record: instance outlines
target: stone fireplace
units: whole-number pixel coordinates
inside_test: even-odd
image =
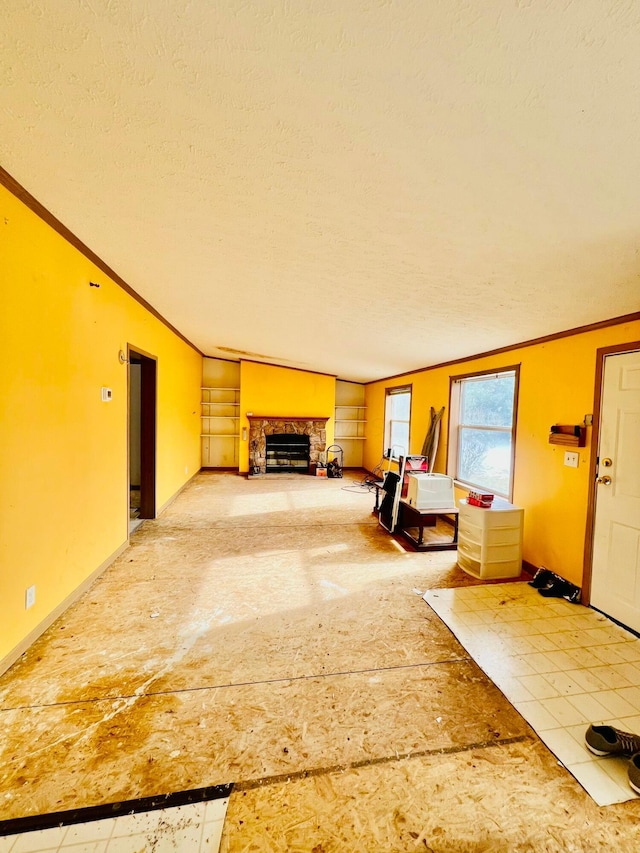
[[[249,438],[249,475],[265,474],[267,469],[266,446],[266,436],[290,434],[305,435],[309,437],[309,465],[312,469],[321,460],[321,456],[326,450],[326,423],[329,417],[271,416],[261,416],[247,415],[250,423]],[[305,474],[309,468],[304,468]]]

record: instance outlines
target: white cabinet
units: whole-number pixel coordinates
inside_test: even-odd
[[[459,502],[458,565],[469,574],[477,578],[488,579],[517,577],[521,574],[522,560],[522,535],[524,510],[502,499],[495,499],[491,508],[484,508],[471,505],[464,499]]]
[[[363,443],[365,439],[366,409],[364,402],[364,386],[358,383],[336,380],[335,428],[334,439],[344,450],[344,466],[348,468],[362,467],[363,461]]]

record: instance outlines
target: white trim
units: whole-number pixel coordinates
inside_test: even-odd
[[[456,379],[451,383],[449,421],[447,427],[448,439],[447,454],[447,471],[449,475],[454,477],[454,484],[459,482],[456,477],[458,470],[459,438],[458,437],[458,426],[460,410],[461,382]],[[469,488],[465,484],[464,488]]]
[[[93,584],[108,567],[123,553],[129,548],[129,538],[128,538],[61,602],[9,652],[0,661],[0,675],[7,671],[28,649],[65,611],[88,591]],[[166,510],[169,506],[200,472],[201,468],[191,476],[162,506],[156,513],[156,517]]]
[[[413,387],[411,383],[409,384],[385,389],[384,430],[384,437],[383,454],[386,455],[387,451],[390,450],[390,458],[397,462],[401,456],[405,456],[410,453],[411,431],[411,416],[413,397]],[[393,405],[391,401],[394,396],[405,395],[409,396],[409,414],[407,419],[393,418],[390,415],[390,410]],[[395,444],[391,445],[392,432],[394,423],[399,424],[406,424],[408,428],[407,447],[403,449],[403,445]],[[403,451],[396,455],[395,451],[397,448]]]
[[[517,422],[518,390],[519,371],[517,367],[510,366],[502,370],[493,370],[467,376],[462,375],[452,378],[450,390],[450,414],[448,428],[447,470],[454,479],[455,486],[468,491],[476,489],[491,489],[495,494],[508,500],[512,499],[515,459],[514,447],[515,443],[515,426]],[[461,432],[463,428],[482,430],[488,432],[502,432],[509,435],[511,440],[511,467],[508,493],[499,492],[491,487],[462,481],[458,478]],[[461,401],[463,386],[467,383],[475,381],[485,381],[489,379],[499,379],[511,375],[514,379],[514,394],[511,426],[507,427],[487,425],[460,424]]]
[[[181,493],[194,479],[198,475],[202,469],[202,468],[197,471],[169,498],[156,512],[156,517],[162,514],[176,499]]]

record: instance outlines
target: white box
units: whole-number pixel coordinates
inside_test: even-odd
[[[406,501],[416,509],[421,510],[448,508],[455,506],[453,486],[453,479],[445,475],[434,473],[417,472],[408,474],[408,481]]]

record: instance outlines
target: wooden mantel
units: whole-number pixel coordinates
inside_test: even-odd
[[[294,416],[272,415],[252,415],[247,414],[247,418],[250,420],[260,420],[267,421],[271,420],[280,421],[322,421],[326,422],[330,416]]]

